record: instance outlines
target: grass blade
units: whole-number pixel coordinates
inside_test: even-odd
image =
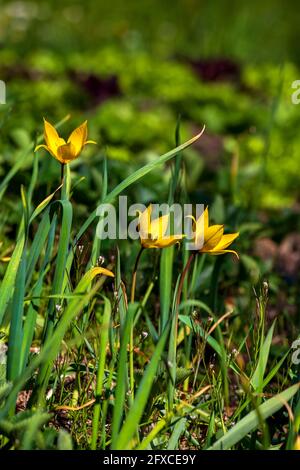
[[[105,296],[104,301],[104,310],[101,328],[99,350],[99,359],[97,373],[96,391],[95,395],[96,401],[94,407],[93,419],[92,424],[92,432],[91,449],[95,451],[97,444],[98,432],[101,407],[100,403],[101,399],[103,385],[104,375],[104,371],[106,355],[106,349],[108,342],[109,331],[111,312],[111,305],[109,300]]]
[[[264,341],[259,353],[259,357],[257,366],[251,379],[251,383],[256,393],[261,393],[263,390],[263,382],[264,376],[266,369],[269,356],[270,349],[272,341],[275,324],[275,321],[271,327]]]
[[[151,360],[146,369],[140,384],[133,404],[130,409],[124,424],[121,429],[119,435],[115,438],[115,442],[112,443],[112,450],[123,450],[132,447],[131,440],[139,424],[149,396],[157,369],[169,332],[169,326],[167,326],[161,336],[157,344]]]
[[[0,288],[0,324],[1,324],[5,314],[7,306],[14,292],[15,282],[24,247],[25,243],[25,234],[24,221],[22,220],[20,228],[18,240],[15,248],[5,273],[5,275]]]
[[[258,427],[260,422],[257,411],[253,410],[248,415],[243,418],[221,438],[207,450],[227,450],[242,440],[246,435],[254,430]],[[275,413],[299,391],[299,384],[295,384],[284,391],[268,400],[259,406],[258,409],[260,415],[264,420],[271,416]]]
[[[115,394],[115,402],[113,414],[112,427],[112,448],[114,449],[116,446],[122,419],[124,410],[125,399],[125,395],[128,384],[128,358],[127,347],[130,341],[130,337],[131,327],[138,305],[130,303],[128,307],[124,329],[121,340],[120,347],[120,351],[118,361],[117,378],[117,382]]]

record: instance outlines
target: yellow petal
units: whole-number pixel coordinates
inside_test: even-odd
[[[195,244],[198,246],[202,246],[205,238],[205,233],[207,232],[209,223],[209,219],[208,208],[206,208],[201,215],[197,220],[195,223],[195,229],[194,227],[195,233]]]
[[[156,219],[150,223],[150,234],[152,239],[155,240],[160,239],[164,237],[167,231],[169,222],[169,214],[167,214],[163,216]]]
[[[87,121],[86,121],[82,124],[72,132],[68,140],[68,143],[70,143],[74,146],[75,156],[78,156],[86,142],[87,138]]]
[[[114,274],[109,270],[105,268],[99,267],[95,268],[93,268],[97,270],[97,274],[102,274],[106,276],[113,277],[114,277]]]
[[[141,238],[141,243],[143,247],[147,249],[152,248],[159,248],[156,243],[152,239],[148,238]]]
[[[58,147],[57,152],[56,158],[62,163],[67,163],[75,159],[76,157],[75,149],[71,143],[68,143]]]
[[[232,234],[227,234],[223,235],[220,241],[215,247],[214,249],[217,250],[223,250],[227,248],[239,235],[239,233],[234,233]]]
[[[192,215],[188,215],[186,216],[185,217],[185,218],[189,218],[192,219],[192,220],[196,227],[196,220],[194,216]]]
[[[228,253],[232,253],[233,254],[239,259],[239,256],[237,252],[233,250],[211,250],[209,253],[213,255],[220,255]]]
[[[184,235],[175,235],[173,236],[165,237],[156,241],[155,243],[155,247],[160,248],[165,248],[173,245],[180,242],[182,240],[183,236]]]
[[[92,140],[87,140],[89,141],[85,141],[84,144],[85,145],[89,144],[93,144],[97,145],[97,142]]]
[[[49,152],[50,150],[46,145],[42,144],[37,146],[36,146],[34,150],[35,153],[37,151],[41,148],[43,148]]]
[[[46,143],[47,146],[50,152],[55,156],[57,156],[57,151],[58,147],[65,144],[65,140],[59,137],[59,136],[55,128],[48,122],[44,119],[44,136]]]
[[[222,238],[224,229],[223,225],[215,225],[208,227],[206,231],[204,233],[204,245],[203,250],[207,251],[211,250],[219,243]]]
[[[199,228],[201,229],[203,227],[205,231],[207,229],[209,224],[209,221],[208,206],[203,212],[199,218],[197,219],[196,224],[196,225],[199,224]]]

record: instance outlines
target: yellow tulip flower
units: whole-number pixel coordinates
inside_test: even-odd
[[[224,225],[213,225],[209,226],[209,219],[208,208],[206,208],[197,221],[193,218],[195,225],[194,229],[195,235],[195,245],[200,246],[203,242],[203,246],[199,250],[199,252],[212,254],[213,255],[218,255],[226,253],[232,253],[239,257],[236,251],[227,249],[234,240],[239,236],[239,232],[231,234],[224,234]]]
[[[39,145],[35,148],[35,152],[36,151],[41,148],[45,149],[56,159],[63,164],[68,163],[78,157],[81,152],[83,148],[86,144],[96,144],[96,142],[91,140],[87,140],[87,121],[86,121],[73,131],[70,135],[67,142],[62,138],[58,134],[55,128],[48,122],[44,118],[44,136],[46,144]]]
[[[165,248],[173,245],[179,242],[183,237],[183,235],[166,235],[169,223],[169,214],[160,217],[152,221],[151,218],[152,211],[152,207],[150,204],[147,209],[139,215],[139,232],[141,243],[143,248]]]

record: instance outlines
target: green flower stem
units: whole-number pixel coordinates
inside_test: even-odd
[[[61,199],[64,200],[69,200],[70,196],[71,176],[70,172],[70,168],[68,164],[61,163],[61,182],[62,186],[61,193]]]

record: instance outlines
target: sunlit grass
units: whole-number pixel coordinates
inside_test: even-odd
[[[299,389],[295,367],[289,362],[288,353],[276,361],[270,354],[275,325],[267,328],[266,310],[269,292],[267,282],[251,295],[256,303],[256,320],[244,320],[244,326],[235,338],[238,313],[223,303],[219,291],[225,256],[230,258],[231,267],[238,263],[227,249],[239,233],[223,235],[224,225],[208,225],[208,211],[204,212],[204,244],[201,250],[190,255],[184,248],[184,239],[171,237],[168,243],[163,242],[156,230],[164,225],[162,219],[143,234],[133,251],[137,253],[136,262],[130,265],[116,242],[110,247],[115,254],[101,267],[102,246],[96,235],[96,208],[89,214],[79,228],[76,222],[76,192],[69,161],[77,158],[86,142],[86,129],[81,127],[67,149],[52,128],[45,131],[47,147],[61,164],[61,178],[52,194],[39,194],[40,201],[35,208],[33,196],[39,176],[39,162],[35,155],[30,184],[19,191],[22,211],[14,245],[7,258],[0,290],[1,347],[8,345],[7,353],[1,350],[0,426],[2,447],[29,449],[45,448],[124,449],[261,449],[294,448],[299,426]],[[201,137],[203,131],[179,146],[179,124],[176,133],[176,148],[137,169],[115,187],[111,188],[107,161],[103,164],[99,202],[115,202],[115,198],[157,168],[174,159],[169,187],[169,203],[175,201],[178,187],[187,196],[187,189],[182,181],[184,151]],[[0,186],[0,193],[3,197],[20,166],[17,162]],[[267,419],[277,412],[281,413],[288,428],[284,432],[279,424],[271,427]],[[208,295],[203,299],[199,292],[204,278]],[[146,270],[142,263],[145,256],[151,257]],[[61,155],[58,143],[64,147],[63,159],[56,157]],[[92,248],[84,254],[86,239]],[[26,154],[32,154],[33,142]],[[78,154],[71,149],[78,144]],[[141,213],[140,226],[145,222]],[[280,435],[275,443],[274,434]]]

